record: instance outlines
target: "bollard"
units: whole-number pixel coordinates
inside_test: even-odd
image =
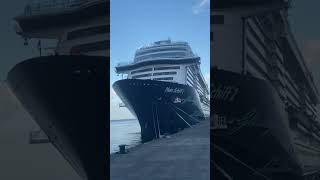
[[[128,145],[122,144],[120,145],[119,146],[119,153],[122,154],[126,154],[127,153],[125,147],[126,146]]]

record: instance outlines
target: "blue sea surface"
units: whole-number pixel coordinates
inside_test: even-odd
[[[121,144],[125,144],[130,146],[128,147],[132,147],[141,143],[141,131],[140,126],[138,120],[134,119],[126,119],[124,120],[111,120],[110,123],[110,154],[119,151],[119,145]]]

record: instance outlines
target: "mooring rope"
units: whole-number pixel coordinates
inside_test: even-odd
[[[174,104],[170,103],[170,105],[171,105],[185,114],[192,119],[198,122],[200,122],[200,121],[196,119],[181,109],[175,106]]]
[[[157,112],[158,107],[157,109],[157,104],[155,103],[156,116],[157,122],[157,124],[159,139],[161,134],[159,124],[158,111]]]
[[[233,155],[226,151],[222,148],[215,144],[214,143],[213,147],[220,151],[231,158],[231,159],[235,159],[234,160],[250,170],[254,172],[254,174],[260,175],[262,177],[269,180],[270,179],[255,169],[251,167],[250,166],[243,162],[239,159],[234,156]]]
[[[154,114],[155,116],[154,111],[154,103],[152,103],[152,113],[153,119],[154,129],[155,137],[158,138],[157,135],[156,128]]]
[[[228,173],[223,170],[224,169],[219,166],[214,162],[213,163],[214,165],[217,169],[219,171],[223,174],[225,178],[227,178],[229,180],[233,180],[233,179]]]
[[[191,128],[192,128],[192,127],[188,122],[184,120],[182,116],[173,108],[171,106],[171,108],[178,116],[179,117]]]

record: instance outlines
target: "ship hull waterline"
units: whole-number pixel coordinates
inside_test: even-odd
[[[163,135],[175,133],[185,128],[191,127],[195,124],[204,120],[204,115],[201,108],[199,99],[196,94],[195,90],[189,86],[176,83],[152,80],[130,79],[124,79],[118,81],[113,84],[113,88],[122,101],[132,114],[136,116],[139,122],[141,129],[141,139],[143,143],[160,137]]]

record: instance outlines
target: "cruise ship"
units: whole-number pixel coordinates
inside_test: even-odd
[[[158,41],[138,49],[135,54],[134,61],[130,63],[120,64],[116,67],[116,72],[123,75],[124,79],[116,81],[113,85],[113,88],[124,104],[139,121],[141,129],[141,136],[142,142],[144,142],[159,138],[163,135],[175,133],[182,129],[189,127],[203,120],[208,116],[210,111],[209,94],[208,88],[200,69],[200,58],[193,53],[187,42],[175,42],[170,40]]]
[[[16,24],[15,29],[17,34],[23,38],[25,45],[31,45],[33,41],[38,41],[37,46],[40,56],[22,61],[13,67],[8,74],[7,79],[10,88],[14,94],[40,127],[40,133],[30,133],[30,143],[51,143],[63,156],[83,179],[89,180],[108,179],[109,129],[108,101],[109,61],[109,0],[34,0],[27,4],[23,13],[15,18]],[[55,47],[43,47],[49,42],[55,41]]]
[[[212,92],[211,101],[213,108],[213,113],[211,117],[211,152],[213,153],[211,162],[214,178],[219,179],[319,179],[320,161],[320,124],[318,106],[319,108],[319,93],[311,73],[292,32],[288,16],[291,5],[289,1],[281,0],[217,0],[211,3],[211,59]]]

